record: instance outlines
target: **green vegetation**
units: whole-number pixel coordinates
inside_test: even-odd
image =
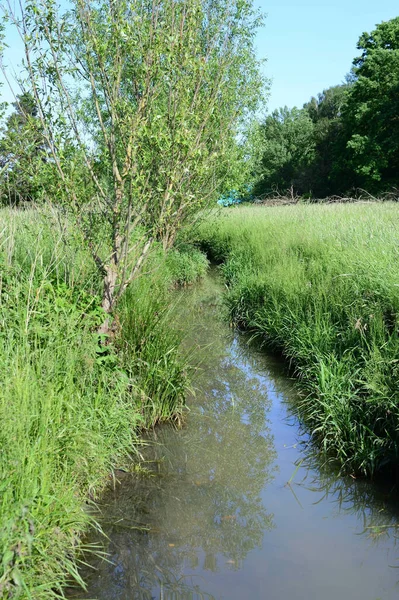
[[[265,85],[252,43],[262,19],[249,0],[185,0],[124,0],[119,2],[75,0],[58,5],[53,1],[6,2],[0,8],[0,70],[16,95],[12,108],[0,103],[0,403],[0,449],[1,530],[0,593],[1,598],[59,598],[69,577],[79,579],[77,568],[78,538],[92,520],[90,501],[98,495],[112,469],[134,451],[138,429],[166,419],[180,419],[188,384],[185,361],[179,354],[179,339],[168,320],[172,288],[194,282],[208,268],[205,256],[181,241],[182,234],[226,187],[244,179],[243,150],[237,138],[259,107]],[[18,70],[15,82],[3,59],[8,34],[24,48],[24,63]]]
[[[26,93],[20,95],[13,104],[14,111],[8,116],[1,131],[0,144],[0,205],[12,206],[25,201],[40,201],[46,177],[48,155],[43,140],[43,134],[37,114],[38,113],[34,98],[30,94]]]
[[[173,280],[177,285],[182,286],[188,285],[205,275],[209,265],[208,261],[205,255],[192,245],[193,244],[185,243],[181,243],[173,249],[173,251],[167,254],[166,261],[167,268],[170,272]]]
[[[127,0],[111,3],[107,1],[71,0],[59,7],[54,0],[22,2],[17,5],[7,0],[4,7],[5,17],[24,49],[25,61],[19,77],[21,92],[4,127],[5,162],[0,174],[5,188],[4,199],[20,197],[20,173],[34,187],[39,187],[41,197],[60,205],[78,230],[103,279],[102,306],[107,314],[111,314],[127,287],[140,273],[154,243],[161,241],[165,250],[173,247],[180,229],[194,220],[199,210],[214,202],[225,189],[243,176],[242,156],[237,139],[245,124],[252,119],[261,102],[265,85],[254,50],[254,34],[263,20],[249,0],[188,0],[182,4],[174,0]],[[111,319],[106,317],[102,327],[105,333],[111,325]],[[9,190],[13,182],[17,189]]]
[[[0,339],[0,446],[1,533],[0,598],[53,598],[60,594],[69,578],[79,579],[77,568],[79,536],[93,520],[92,502],[104,486],[113,467],[127,464],[137,445],[139,428],[161,420],[180,417],[188,384],[185,361],[179,354],[179,338],[171,327],[169,316],[170,289],[175,283],[176,274],[195,277],[202,273],[204,262],[193,249],[193,264],[188,268],[188,254],[180,261],[180,254],[172,250],[167,258],[159,247],[151,254],[148,273],[137,279],[123,298],[114,323],[113,342],[101,346],[97,329],[104,317],[101,301],[101,281],[91,258],[82,247],[80,235],[67,225],[61,233],[57,223],[59,215],[48,212],[3,210],[0,216]]]
[[[223,263],[222,270],[229,287],[226,302],[233,321],[259,335],[266,345],[283,353],[299,377],[302,393],[297,409],[328,460],[338,461],[343,472],[371,474],[397,466],[399,455],[399,361],[399,283],[398,238],[399,215],[395,204],[365,204],[314,206],[308,205],[274,208],[252,207],[248,206],[226,210],[219,219],[210,219],[201,227],[200,239],[210,256]]]
[[[255,34],[263,19],[250,0],[123,0],[116,2],[83,0],[14,2],[6,0],[0,10],[0,67],[7,83],[11,76],[4,65],[5,33],[17,36],[24,51],[24,65],[18,70],[13,107],[0,103],[0,520],[0,597],[5,598],[61,598],[68,579],[79,580],[78,557],[80,535],[93,520],[93,503],[114,467],[125,463],[138,442],[138,430],[167,419],[180,419],[189,382],[169,313],[173,287],[191,284],[207,270],[207,258],[190,244],[194,225],[221,196],[239,198],[251,189],[251,176],[259,195],[276,187],[313,196],[341,192],[360,185],[373,192],[398,185],[399,17],[360,37],[358,57],[346,84],[326,90],[302,109],[280,109],[259,125],[254,122],[268,87],[254,49]],[[328,456],[339,460],[344,470],[370,474],[398,463],[398,328],[397,218],[393,206],[365,206],[329,209],[297,208],[283,212],[243,209],[201,226],[201,243],[220,261],[230,288],[226,299],[234,322],[260,333],[268,344],[283,351],[293,364],[305,390],[299,409]]]
[[[335,194],[352,194],[358,187],[374,194],[390,191],[399,185],[399,133],[398,129],[399,51],[399,16],[389,21],[379,24],[372,33],[362,33],[357,46],[362,54],[354,59],[352,69],[345,84],[334,86],[324,91],[304,105],[302,109],[285,107],[274,112],[265,119],[253,136],[253,143],[257,159],[254,170],[255,193],[259,195],[271,193],[277,189],[283,192],[290,188],[296,193],[317,198]]]

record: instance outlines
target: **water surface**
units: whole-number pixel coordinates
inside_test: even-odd
[[[186,332],[186,346],[200,366],[195,377],[196,394],[187,401],[190,409],[184,429],[178,430],[168,425],[158,428],[150,435],[150,444],[143,452],[143,473],[119,474],[120,482],[104,496],[99,520],[107,536],[104,544],[108,560],[95,559],[83,573],[89,590],[72,594],[73,598],[95,598],[99,600],[190,599],[211,598],[217,600],[265,599],[270,600],[390,600],[399,597],[399,548],[395,545],[399,516],[397,498],[390,490],[350,478],[340,478],[324,467],[289,412],[296,395],[292,383],[283,372],[280,363],[248,344],[248,338],[230,329],[221,317],[220,302],[222,287],[216,276],[212,275],[192,290],[181,292],[175,323]]]

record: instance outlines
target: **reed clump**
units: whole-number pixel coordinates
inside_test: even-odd
[[[101,283],[98,273],[78,235],[65,222],[60,228],[59,215],[31,210],[23,211],[3,209],[0,215],[0,531],[0,597],[4,599],[26,598],[43,600],[62,596],[65,585],[73,580],[81,583],[78,569],[81,534],[93,523],[93,502],[103,488],[113,468],[126,464],[134,454],[141,428],[165,419],[176,418],[181,414],[188,385],[185,360],[179,352],[179,339],[171,326],[169,309],[171,288],[176,276],[160,248],[155,249],[150,268],[130,289],[119,308],[115,321],[120,324],[113,340],[105,346],[99,343],[98,328],[104,318],[100,300]]]
[[[271,348],[282,352],[294,368],[302,390],[297,410],[328,460],[338,461],[342,472],[359,473],[371,476],[377,472],[397,468],[399,453],[399,215],[396,203],[369,203],[363,204],[318,206],[302,205],[272,208],[245,206],[224,211],[220,217],[204,223],[199,235],[202,244],[210,256],[219,261],[228,286],[226,301],[231,318],[237,324],[253,331]]]

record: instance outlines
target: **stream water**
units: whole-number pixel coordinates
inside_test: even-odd
[[[69,598],[95,598],[99,600],[194,600],[202,598],[221,600],[265,599],[270,600],[389,600],[398,598],[399,590],[399,503],[392,491],[364,481],[338,477],[323,466],[292,415],[290,408],[296,400],[293,386],[277,361],[249,344],[246,336],[231,330],[221,317],[220,300],[223,286],[212,273],[204,282],[190,290],[181,292],[176,318],[186,335],[186,346],[200,364],[195,381],[196,393],[187,401],[190,409],[184,428],[177,430],[170,426],[159,427],[151,434],[148,445],[143,451],[146,469],[132,474],[120,473],[120,483],[104,495],[99,519],[107,538],[90,539],[104,545],[108,560],[94,558],[82,574],[88,586],[87,592],[75,591]]]

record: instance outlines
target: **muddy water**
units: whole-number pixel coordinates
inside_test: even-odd
[[[399,546],[396,539],[399,522],[399,502],[389,488],[382,489],[373,484],[337,477],[322,466],[289,411],[296,398],[292,384],[276,361],[250,346],[246,337],[232,331],[222,320],[220,307],[221,283],[212,275],[204,283],[189,291],[182,292],[177,314],[178,326],[185,328],[187,346],[200,366],[195,379],[196,394],[188,400],[190,409],[185,427],[178,431],[171,427],[161,427],[151,435],[150,444],[144,451],[143,473],[120,474],[120,483],[103,498],[100,521],[108,538],[105,543],[107,561],[96,559],[82,572],[89,588],[86,593],[76,592],[71,597],[104,600],[168,599],[285,600],[390,600],[399,597]]]

